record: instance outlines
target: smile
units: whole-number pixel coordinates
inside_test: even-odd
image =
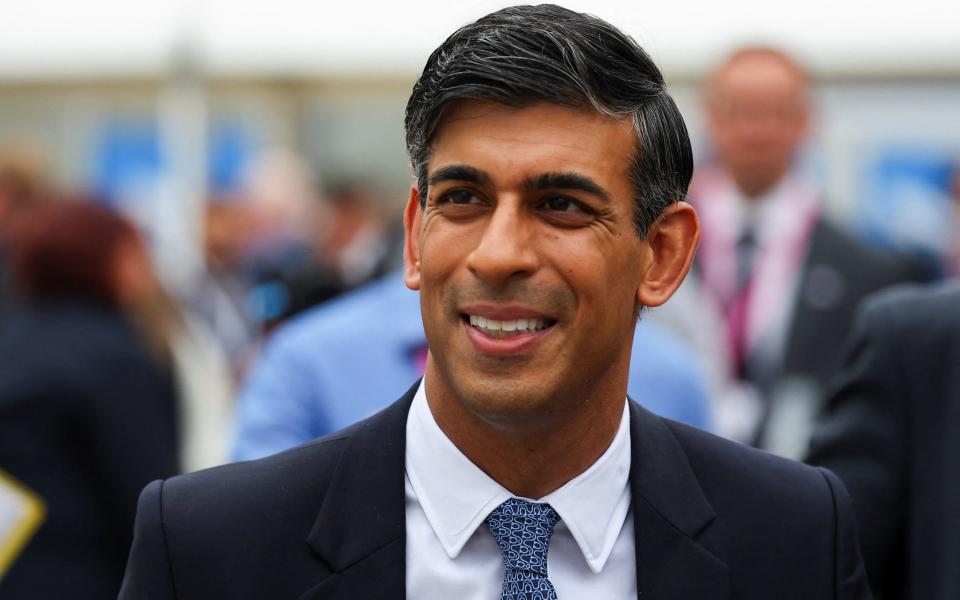
[[[491,338],[501,339],[512,338],[527,333],[539,332],[552,326],[556,321],[524,318],[508,320],[499,320],[476,315],[464,315],[464,319],[473,327]]]

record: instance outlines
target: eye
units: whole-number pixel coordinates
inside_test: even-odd
[[[478,196],[469,190],[461,189],[456,189],[444,193],[438,196],[437,200],[437,204],[443,204],[447,203],[457,205],[468,205],[481,203],[482,201]]]
[[[543,207],[551,211],[570,213],[585,213],[589,211],[578,202],[570,198],[563,196],[551,196],[542,203]]]

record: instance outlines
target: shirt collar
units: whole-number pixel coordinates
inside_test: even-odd
[[[733,194],[735,199],[734,206],[737,237],[742,234],[748,229],[752,229],[757,241],[762,243],[765,239],[778,215],[782,210],[788,196],[785,176],[770,189],[757,198],[747,199],[739,190],[736,185],[732,185]]]
[[[407,420],[406,474],[429,523],[450,558],[456,558],[466,543],[490,512],[513,495],[476,466],[447,438],[434,419],[427,403],[425,385],[421,382],[413,401]],[[628,481],[631,457],[628,408],[626,402],[620,424],[612,443],[601,457],[585,471],[558,489],[537,501],[549,503],[557,512],[577,543],[591,570],[597,574],[601,571],[613,548],[629,510],[630,492]]]

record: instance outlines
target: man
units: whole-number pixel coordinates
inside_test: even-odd
[[[632,40],[599,19],[545,5],[503,9],[460,29],[432,54],[409,100],[406,116],[407,145],[417,179],[405,210],[405,275],[407,286],[419,290],[424,328],[430,349],[423,381],[383,412],[340,433],[260,461],[237,464],[149,485],[142,497],[123,598],[258,597],[325,598],[739,598],[868,598],[847,495],[833,474],[770,456],[653,415],[626,400],[631,340],[641,306],[658,306],[670,296],[690,266],[698,235],[696,215],[682,199],[693,167],[685,127],[654,63]]]
[[[697,273],[709,305],[726,323],[726,350],[736,390],[718,408],[719,432],[795,457],[807,448],[810,426],[821,401],[824,385],[839,363],[839,353],[859,301],[872,291],[916,277],[907,265],[897,259],[873,252],[824,218],[819,193],[796,166],[797,155],[809,132],[811,116],[809,81],[805,72],[785,53],[771,48],[747,47],[732,54],[708,79],[705,94],[708,126],[714,154],[713,164],[698,171],[690,192],[703,226]]]
[[[956,476],[960,455],[960,321],[960,287],[955,283],[926,288],[898,288],[871,298],[860,313],[844,366],[835,381],[836,386],[815,433],[809,462],[833,468],[851,490],[863,543],[863,554],[871,586],[878,599],[946,600],[960,597],[960,479]]]
[[[242,389],[238,401],[237,432],[233,458],[243,461],[279,452],[350,425],[377,412],[395,400],[397,390],[406,389],[422,376],[427,347],[421,318],[419,296],[404,286],[403,272],[397,272],[304,313],[273,333]],[[638,324],[634,337],[627,395],[654,413],[708,430],[710,424],[709,402],[694,353],[661,325],[645,321]],[[370,364],[376,364],[376,377],[370,377]]]

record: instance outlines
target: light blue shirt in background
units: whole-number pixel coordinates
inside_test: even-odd
[[[401,274],[393,273],[356,291],[309,310],[288,322],[272,335],[252,369],[238,399],[237,428],[234,458],[240,460],[257,458],[290,448],[347,426],[374,413],[396,400],[421,376],[416,359],[425,344],[418,293],[405,288]],[[696,356],[676,337],[653,322],[641,321],[636,328],[628,386],[628,396],[657,414],[702,428],[710,427],[709,404]]]

